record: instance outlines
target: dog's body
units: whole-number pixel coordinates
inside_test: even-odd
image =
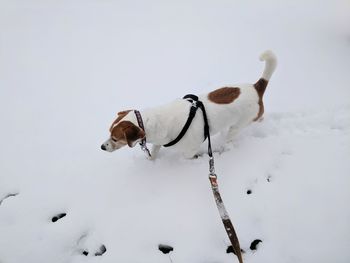
[[[210,129],[210,134],[214,135],[219,132],[226,132],[226,140],[231,141],[236,134],[250,123],[259,120],[262,116],[264,109],[262,98],[269,80],[276,67],[277,61],[275,55],[270,51],[266,51],[261,55],[260,59],[266,61],[265,69],[261,78],[254,84],[235,85],[234,87],[225,87],[206,94],[199,95],[199,100],[203,102],[206,110]],[[138,125],[137,119],[133,111],[125,111],[118,113],[118,117],[113,123],[110,129],[111,137],[100,147],[104,150],[111,152],[127,144],[132,147],[146,136],[147,142],[153,144],[152,157],[155,158],[161,146],[166,144],[175,139],[181,131],[188,118],[191,105],[187,100],[179,99],[168,104],[142,111],[141,113],[144,124],[144,132]],[[200,147],[204,140],[204,122],[202,113],[198,112],[192,122],[186,133],[179,142],[172,147],[183,153],[186,158],[191,158],[196,155]]]

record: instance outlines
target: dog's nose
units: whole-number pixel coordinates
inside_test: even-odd
[[[106,149],[106,147],[103,143],[101,146],[101,149],[105,151]]]

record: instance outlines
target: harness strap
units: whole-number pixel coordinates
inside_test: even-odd
[[[182,98],[187,100],[192,103],[187,121],[186,122],[181,131],[176,138],[172,141],[162,146],[165,147],[169,147],[174,145],[180,141],[186,133],[192,122],[196,114],[198,107],[202,109],[204,115],[205,111],[204,106],[201,101],[199,101],[197,96],[192,94],[187,95]],[[204,141],[207,137],[207,135],[206,130],[204,130]],[[209,132],[209,127],[207,123],[207,121],[205,121],[205,128],[207,127]]]
[[[172,141],[162,146],[166,147],[169,147],[174,145],[180,141],[187,131],[190,126],[190,125],[196,114],[197,108],[195,105],[191,105],[189,116],[183,128],[177,137]]]

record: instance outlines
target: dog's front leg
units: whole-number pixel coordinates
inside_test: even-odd
[[[147,158],[150,160],[154,160],[156,159],[161,147],[160,145],[152,145],[151,155],[152,156]]]

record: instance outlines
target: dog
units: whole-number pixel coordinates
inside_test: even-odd
[[[220,88],[206,94],[199,95],[198,98],[204,104],[207,115],[210,130],[210,134],[214,135],[220,132],[225,134],[226,141],[230,142],[240,130],[253,122],[261,120],[264,112],[263,96],[269,81],[277,65],[277,59],[272,51],[267,50],[260,55],[260,60],[265,62],[265,66],[261,78],[254,84],[243,84]],[[101,145],[101,149],[105,151],[112,152],[125,146],[133,147],[140,142],[146,137],[148,143],[154,144],[151,151],[151,159],[155,159],[162,145],[164,145],[175,139],[180,133],[188,118],[191,105],[188,100],[178,99],[170,103],[141,111],[144,128],[140,127],[136,116],[133,110],[128,110],[119,112],[117,117],[110,126],[110,137]],[[172,147],[182,153],[185,158],[193,158],[198,153],[199,149],[205,138],[203,130],[204,124],[203,114],[196,114],[189,128],[181,140]]]

